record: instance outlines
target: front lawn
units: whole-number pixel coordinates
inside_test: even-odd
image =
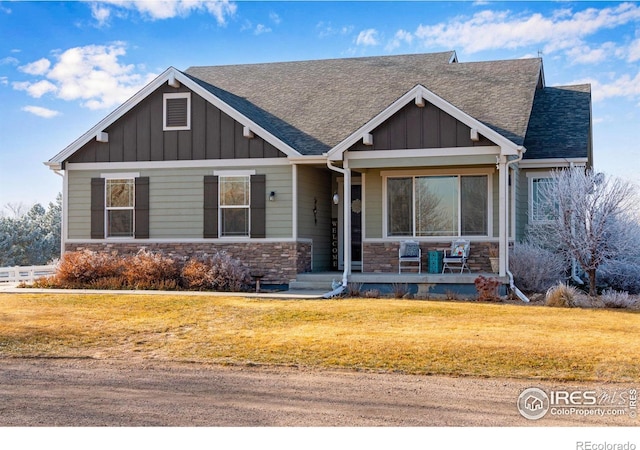
[[[368,299],[308,300],[272,300],[214,296],[157,295],[40,294],[0,294],[0,357],[90,357],[104,359],[193,361],[198,363],[288,365],[310,367],[461,376],[531,378],[559,380],[640,381],[640,317],[637,311],[594,309],[561,309],[544,307],[462,302]]]

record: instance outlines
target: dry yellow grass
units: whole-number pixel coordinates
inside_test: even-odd
[[[232,297],[166,295],[0,294],[0,356],[87,357],[125,359],[151,359],[229,364],[265,364],[465,376],[527,378],[563,380],[640,381],[640,318],[637,312],[605,310],[561,309],[542,307],[452,302],[354,299],[350,300],[263,300]]]

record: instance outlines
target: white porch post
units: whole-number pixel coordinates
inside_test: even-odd
[[[505,155],[501,155],[498,162],[499,170],[498,174],[499,176],[499,276],[505,277],[508,266],[508,216],[509,212],[508,203],[508,181],[507,158]]]
[[[343,223],[344,227],[343,232],[343,248],[344,270],[345,275],[349,276],[352,270],[351,265],[351,171],[348,166],[348,161],[346,153],[343,162],[344,175],[343,198]]]

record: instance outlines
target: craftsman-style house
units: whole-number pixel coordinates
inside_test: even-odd
[[[183,72],[171,67],[45,164],[64,173],[63,204],[63,251],[85,248],[133,252],[142,247],[183,255],[224,250],[263,276],[262,284],[287,285],[306,273],[340,271],[344,284],[355,276],[376,273],[376,280],[400,281],[398,248],[405,241],[417,241],[423,263],[416,283],[440,283],[443,277],[427,273],[429,255],[461,238],[471,242],[467,267],[472,274],[490,272],[489,250],[494,247],[500,259],[496,275],[507,281],[509,244],[522,237],[529,221],[544,220],[545,207],[538,202],[537,189],[554,168],[592,165],[591,98],[589,85],[547,87],[540,58],[467,63],[459,62],[454,52],[245,65],[193,67]]]

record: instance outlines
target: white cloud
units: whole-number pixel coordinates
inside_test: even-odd
[[[356,45],[373,46],[378,45],[378,37],[377,39],[378,34],[377,30],[371,28],[371,29],[364,30],[359,33],[356,39]]]
[[[391,41],[387,44],[386,49],[387,51],[391,51],[399,47],[404,43],[409,44],[409,45],[413,42],[413,38],[414,38],[413,34],[407,31],[400,29],[396,33]]]
[[[52,118],[60,115],[60,112],[46,108],[37,106],[24,106],[22,110],[43,118]]]
[[[13,86],[15,90],[19,90],[26,91],[31,97],[36,98],[40,98],[45,94],[49,92],[55,92],[58,88],[53,84],[46,80],[42,80],[33,83],[29,82],[14,82]]]
[[[44,75],[49,68],[51,64],[49,60],[45,58],[41,58],[41,59],[31,63],[25,65],[18,68],[23,72],[32,75]]]
[[[9,85],[8,84],[8,78],[5,76],[0,76],[0,85],[5,86]]]
[[[107,7],[98,3],[91,3],[91,8],[92,16],[97,22],[97,26],[101,27],[107,24],[111,15],[111,10]]]
[[[569,49],[565,52],[570,61],[575,63],[592,64],[598,63],[606,60],[609,56],[613,55],[615,56],[618,52],[616,45],[610,42],[608,42],[594,48],[587,45],[579,45]]]
[[[559,9],[546,16],[539,13],[518,15],[508,11],[497,11],[485,10],[477,13],[470,17],[459,17],[453,20],[433,25],[420,25],[414,34],[427,47],[457,48],[467,53],[474,53],[486,50],[499,49],[516,49],[533,45],[542,46],[545,54],[566,50],[585,45],[584,39],[599,32],[632,22],[640,21],[640,5],[633,3],[623,3],[611,7],[599,9],[589,8],[575,13],[567,8]],[[592,58],[598,57],[594,54]]]
[[[281,19],[279,15],[277,13],[273,12],[272,11],[269,15],[270,20],[275,24],[278,25],[281,23]]]
[[[639,60],[640,60],[640,39],[636,39],[636,40],[632,42],[629,46],[628,53],[628,59],[627,57],[628,62],[635,62]]]
[[[54,92],[57,98],[69,101],[81,100],[83,106],[92,109],[109,108],[124,102],[155,77],[155,74],[138,73],[134,65],[121,63],[119,58],[126,54],[125,43],[115,43],[109,46],[101,46],[93,45],[72,48],[65,51],[56,56],[56,62],[42,75],[47,78],[43,80],[18,82],[12,84],[15,90],[25,90],[30,95],[37,98],[48,92]]]
[[[272,31],[272,29],[262,24],[258,24],[255,29],[254,32],[255,35],[258,35],[270,32]]]
[[[215,17],[219,25],[225,25],[227,18],[234,15],[237,9],[237,4],[228,0],[120,0],[104,0],[102,4],[101,8],[106,8],[106,3],[113,8],[122,9],[133,10],[152,20],[159,20],[168,19],[176,17],[184,17],[194,12],[205,12],[210,14]]]
[[[592,95],[593,101],[600,101],[612,98],[640,99],[640,71],[634,76],[626,74],[613,79],[608,82],[604,82],[594,79],[585,79],[576,81],[569,84],[577,84],[590,83],[592,88]]]
[[[7,57],[0,59],[0,65],[17,65],[19,64],[19,60],[17,58],[13,57],[9,56],[11,57]]]
[[[316,29],[320,38],[324,38],[332,36],[341,35],[346,35],[352,33],[354,28],[353,26],[334,27],[331,23],[327,23],[322,21],[316,25]]]

